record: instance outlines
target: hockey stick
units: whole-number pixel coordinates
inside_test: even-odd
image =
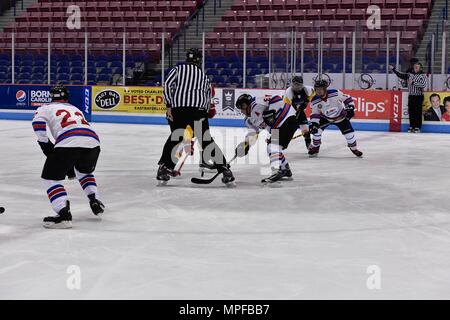
[[[191,178],[191,182],[197,184],[209,184],[213,182],[221,173],[222,172],[217,172],[213,177],[209,179],[205,179],[197,178],[195,177]],[[233,157],[227,164],[228,165],[237,158],[237,154],[236,153]]]
[[[329,124],[334,124],[341,120],[342,120],[344,119],[340,119],[333,121],[329,121],[329,122],[323,125],[319,126],[319,129],[323,129],[325,127],[331,125]],[[291,138],[291,140],[294,140],[303,136],[304,136],[304,133],[299,133],[301,134],[296,135]]]
[[[188,153],[185,150],[184,152],[180,158],[179,158],[177,163],[174,169],[174,175],[175,177],[181,175],[181,169],[183,166],[188,156],[192,155],[193,153],[193,149],[192,152]],[[195,144],[196,140],[197,140],[195,136],[192,140],[192,143]]]

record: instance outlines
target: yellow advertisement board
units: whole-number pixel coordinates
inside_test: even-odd
[[[93,111],[123,112],[136,113],[165,114],[166,110],[164,102],[163,91],[163,87],[132,87],[96,86],[92,86],[92,105]]]

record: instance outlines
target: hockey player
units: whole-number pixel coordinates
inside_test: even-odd
[[[292,79],[292,84],[286,91],[284,97],[285,102],[291,104],[296,111],[296,116],[298,123],[298,125],[304,137],[305,141],[306,148],[308,149],[311,143],[311,139],[309,131],[308,120],[305,111],[308,105],[311,101],[314,95],[315,95],[314,88],[303,84],[303,78],[300,76],[294,76]]]
[[[248,154],[250,146],[256,142],[258,135],[261,130],[266,129],[271,135],[267,145],[267,152],[269,156],[272,170],[272,175],[262,180],[261,183],[272,183],[280,180],[285,177],[290,179],[292,175],[288,162],[285,157],[282,150],[287,148],[294,134],[298,127],[294,109],[289,103],[285,103],[281,96],[274,96],[265,104],[256,103],[255,98],[248,94],[243,94],[237,99],[236,106],[245,116],[245,124],[248,130],[245,140],[238,145],[235,151],[238,157],[242,157]]]
[[[38,138],[38,142],[43,152],[47,156],[41,176],[53,209],[57,215],[44,218],[44,227],[55,229],[64,229],[72,227],[72,217],[67,193],[62,183],[69,171],[74,168],[75,174],[89,201],[92,212],[96,215],[104,212],[104,205],[98,198],[98,192],[95,178],[93,174],[96,166],[100,151],[100,144],[98,136],[85,119],[81,111],[69,103],[69,92],[64,86],[56,86],[50,90],[51,103],[38,107],[32,122],[33,128]],[[47,134],[47,127],[56,142],[51,142]]]
[[[308,152],[311,157],[316,156],[319,152],[322,133],[325,128],[332,124],[337,126],[345,137],[349,148],[357,157],[362,157],[363,153],[357,149],[357,144],[354,130],[351,124],[350,120],[354,115],[354,102],[352,97],[341,92],[341,91],[334,89],[327,89],[328,85],[327,81],[321,79],[315,82],[314,87],[316,94],[313,98],[311,104],[312,113],[310,119],[310,132],[312,135],[312,142]]]

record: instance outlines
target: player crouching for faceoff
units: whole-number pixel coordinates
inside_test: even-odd
[[[267,104],[259,104],[255,102],[255,98],[248,94],[243,94],[237,99],[236,106],[245,116],[245,121],[248,131],[244,141],[239,144],[235,150],[237,157],[242,157],[248,154],[249,149],[256,141],[260,130],[266,129],[271,135],[267,145],[267,152],[269,156],[272,170],[272,175],[262,180],[261,183],[272,183],[280,180],[283,178],[287,178],[291,179],[292,175],[288,162],[285,157],[282,150],[286,149],[298,127],[295,110],[289,103],[285,103],[281,96],[274,96],[269,100]]]
[[[315,82],[314,87],[316,94],[313,98],[311,104],[312,111],[310,119],[310,132],[312,135],[312,142],[308,152],[311,157],[317,156],[318,155],[321,143],[321,138],[323,130],[330,125],[333,124],[337,126],[345,137],[349,148],[357,157],[362,157],[363,153],[357,149],[357,144],[354,130],[351,124],[350,120],[354,115],[354,102],[352,97],[341,92],[341,91],[334,89],[328,89],[328,82],[324,80],[319,80]]]
[[[65,179],[66,175],[74,168],[75,174],[88,198],[92,212],[96,215],[104,212],[104,205],[98,198],[98,192],[95,178],[93,174],[96,166],[100,151],[100,143],[96,132],[92,130],[79,109],[69,103],[69,92],[64,86],[56,86],[50,90],[51,103],[45,104],[37,109],[32,124],[34,130],[38,138],[38,142],[43,152],[47,156],[41,176],[53,209],[58,215],[44,218],[43,222],[44,227],[54,229],[66,229],[72,227],[72,217],[67,193],[61,181]],[[47,134],[47,125],[55,141],[55,145],[50,141]]]
[[[311,143],[311,139],[309,131],[308,120],[305,111],[312,99],[314,95],[314,88],[303,84],[303,78],[300,76],[294,76],[292,79],[292,84],[286,91],[284,97],[285,102],[291,104],[296,111],[296,116],[298,123],[300,129],[304,138],[306,147],[308,150]]]

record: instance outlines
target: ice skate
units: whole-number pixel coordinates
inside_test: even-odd
[[[228,165],[224,167],[224,171],[221,173],[223,174],[222,181],[226,186],[231,187],[235,186],[235,179],[232,172],[229,167]]]
[[[43,225],[45,228],[52,229],[65,229],[72,228],[72,216],[70,210],[70,204],[68,200],[66,203],[66,207],[65,207],[59,211],[59,212],[56,216],[52,216],[46,217],[43,220]]]
[[[351,149],[350,147],[351,152],[356,156],[360,158],[363,156],[363,153],[357,149]]]
[[[283,175],[283,176],[282,180],[291,181],[293,180],[292,175],[292,171],[290,169],[289,164],[286,164],[284,168],[281,171]]]
[[[261,180],[261,183],[266,184],[271,184],[279,181],[285,176],[282,169],[276,169],[272,171],[272,175],[267,178]],[[292,173],[291,174],[292,176]]]
[[[171,176],[174,176],[174,171],[168,168],[163,164],[161,164],[158,169],[157,175],[158,185],[166,185],[168,181],[169,181]]]
[[[313,157],[317,157],[318,154],[320,149],[320,146],[316,147],[311,145],[309,149],[308,153],[311,158]]]
[[[105,212],[104,211],[105,206],[104,205],[100,200],[96,199],[95,194],[90,194],[88,197],[90,201],[90,206],[93,213],[97,216],[98,216]]]

